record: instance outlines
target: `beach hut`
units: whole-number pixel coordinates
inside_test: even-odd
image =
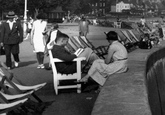
[[[53,23],[51,22],[62,23],[63,22],[62,19],[64,17],[65,13],[62,9],[62,7],[61,6],[57,6],[56,9],[50,10],[48,13],[48,22]]]

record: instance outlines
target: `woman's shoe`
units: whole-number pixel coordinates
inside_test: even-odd
[[[42,64],[41,64],[36,67],[39,69],[44,69],[46,67]]]
[[[42,67],[39,65],[38,64],[37,69],[40,69]]]
[[[45,67],[42,63],[40,67],[42,69],[44,69]]]
[[[87,77],[83,77],[81,80],[77,81],[75,81],[75,83],[80,84],[86,84],[88,82],[88,78]]]

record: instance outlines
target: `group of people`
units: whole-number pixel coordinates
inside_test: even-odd
[[[107,41],[109,42],[108,54],[105,60],[98,57],[91,48],[85,48],[83,52],[78,56],[68,51],[65,47],[67,45],[70,38],[68,35],[58,30],[58,24],[53,24],[50,30],[47,29],[47,21],[45,20],[46,16],[44,13],[39,13],[36,20],[33,23],[32,29],[30,34],[31,36],[31,43],[33,47],[33,52],[35,52],[38,63],[38,64],[37,68],[41,69],[45,68],[44,63],[45,50],[51,50],[54,58],[57,58],[63,60],[64,62],[56,64],[57,68],[57,72],[65,74],[68,74],[76,72],[76,64],[72,60],[78,57],[86,57],[86,62],[82,65],[84,66],[88,64],[90,68],[86,76],[76,83],[83,83],[87,82],[89,78],[91,78],[99,84],[99,86],[103,86],[105,82],[109,75],[116,73],[126,72],[128,68],[127,69],[127,64],[128,56],[126,48],[118,41],[118,36],[116,32],[115,31],[111,31],[106,34]],[[23,31],[20,23],[13,22],[14,14],[15,16],[14,12],[9,12],[8,16],[8,20],[4,23],[2,25],[1,36],[0,40],[1,46],[5,46],[6,59],[6,63],[7,69],[11,69],[12,68],[11,57],[11,53],[12,53],[14,57],[15,67],[18,67],[19,61],[19,45],[23,40]],[[86,36],[86,33],[83,33],[82,36]],[[45,37],[48,35],[48,38]]]

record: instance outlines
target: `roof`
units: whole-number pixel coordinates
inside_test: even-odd
[[[52,12],[59,12],[57,13],[62,12],[62,13],[66,11],[63,11],[61,6],[57,6],[56,9],[49,11]]]

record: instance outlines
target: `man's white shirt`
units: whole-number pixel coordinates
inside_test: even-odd
[[[11,30],[13,26],[13,23],[16,23],[16,21],[12,21],[12,22],[8,20],[7,19],[7,23],[9,23],[9,26]]]

